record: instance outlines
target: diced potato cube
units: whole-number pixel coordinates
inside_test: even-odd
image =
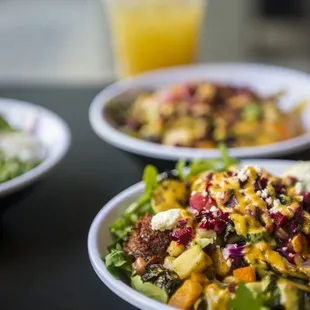
[[[172,270],[172,263],[175,259],[174,257],[168,256],[166,257],[165,257],[163,266],[167,269]]]
[[[227,260],[224,259],[222,251],[220,248],[215,248],[211,255],[212,260],[213,264],[214,270],[216,274],[217,275],[221,277],[226,277],[230,272],[231,268],[228,263]]]
[[[171,242],[167,250],[168,254],[173,257],[177,257],[183,252],[185,248],[184,245],[180,245],[175,241],[171,241]]]
[[[255,268],[254,268],[251,266],[246,266],[248,267],[244,267],[236,269],[233,272],[236,282],[242,282],[247,283],[254,282],[256,281],[256,277]]]
[[[188,190],[186,186],[183,182],[176,180],[168,179],[161,182],[154,191],[151,202],[153,208],[156,213],[176,208],[183,208],[183,206],[186,202],[188,198]]]
[[[186,310],[191,308],[200,296],[202,292],[202,286],[196,281],[191,280],[193,279],[187,279],[182,285],[172,296],[167,304],[173,307]]]
[[[179,276],[182,279],[188,278],[192,272],[201,272],[205,270],[206,268],[212,264],[212,261],[210,257],[205,253],[203,251],[199,245],[195,245],[195,246],[189,249],[184,252],[173,261],[172,266],[173,264],[173,269]]]

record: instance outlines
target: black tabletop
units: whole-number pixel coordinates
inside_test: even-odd
[[[161,170],[171,168],[173,163],[141,158],[118,150],[102,141],[92,132],[88,120],[88,107],[92,99],[99,90],[98,88],[44,88],[1,88],[0,96],[30,101],[44,106],[57,113],[67,121],[72,131],[72,145],[68,154],[61,164],[42,181],[32,188],[16,203],[4,212],[0,242],[0,310],[41,309],[77,310],[82,309],[135,309],[107,289],[95,274],[90,265],[87,252],[87,235],[91,222],[99,210],[108,200],[127,187],[139,181],[145,164],[149,162],[157,164]],[[310,159],[309,150],[286,158],[299,159]]]

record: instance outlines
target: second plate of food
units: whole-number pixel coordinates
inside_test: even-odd
[[[0,98],[0,197],[8,196],[34,183],[55,167],[62,159],[70,146],[71,136],[68,126],[59,116],[48,110],[35,104],[11,99]]]
[[[91,104],[89,115],[91,124],[95,132],[103,139],[115,146],[130,152],[150,157],[173,160],[180,158],[209,158],[219,156],[217,145],[222,142],[229,147],[231,155],[237,157],[262,157],[287,154],[308,147],[310,143],[310,124],[308,120],[310,116],[310,107],[306,104],[310,96],[310,76],[301,72],[272,66],[248,64],[213,64],[178,67],[150,72],[117,82],[100,92]]]

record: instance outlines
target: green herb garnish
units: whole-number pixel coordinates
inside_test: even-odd
[[[265,309],[263,305],[263,300],[260,294],[254,294],[245,284],[241,282],[238,286],[235,297],[230,301],[230,307],[234,310],[246,310],[250,308],[252,310],[261,310]]]

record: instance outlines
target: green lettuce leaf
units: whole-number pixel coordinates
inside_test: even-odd
[[[112,249],[108,255],[104,258],[105,264],[110,273],[114,276],[119,279],[125,279],[129,280],[131,278],[132,270],[131,266],[132,262],[130,256],[125,253],[122,249],[121,245],[117,244],[114,249]]]

